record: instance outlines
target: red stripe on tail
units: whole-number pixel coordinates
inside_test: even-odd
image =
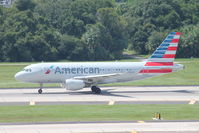
[[[174,39],[170,42],[173,43],[178,43],[179,41],[179,39]]]
[[[165,58],[175,58],[175,54],[166,54],[162,57]]]
[[[167,51],[168,49],[169,51],[172,50],[176,51],[177,49],[177,47],[168,47]]]
[[[146,62],[145,66],[173,66],[173,62]]]

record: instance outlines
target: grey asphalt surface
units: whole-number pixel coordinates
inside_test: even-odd
[[[90,88],[86,88],[82,90],[78,91],[68,91],[63,88],[43,88],[43,94],[37,94],[37,88],[16,88],[0,89],[0,106],[9,105],[28,105],[32,102],[37,105],[54,105],[77,104],[83,105],[104,104],[108,104],[111,102],[114,104],[171,104],[199,104],[199,86],[158,86],[136,87],[118,87],[101,87],[102,91],[101,95],[93,94],[90,90]]]
[[[36,105],[106,105],[110,102],[108,101],[84,101],[86,102],[82,101],[72,101],[66,102],[68,101],[64,102],[66,101],[63,102],[61,101],[59,102],[35,102]],[[130,104],[187,104],[190,102],[188,101],[117,101],[113,104],[115,105]],[[20,105],[18,106],[26,105],[30,105],[30,102],[2,102],[1,101],[0,106],[11,106]],[[194,104],[199,104],[199,102],[197,102]]]
[[[25,122],[9,123],[0,123],[0,125],[38,125],[53,124],[95,124],[93,123],[97,124],[101,124],[104,123],[108,124],[109,123],[113,124],[116,123],[114,124],[121,123],[138,123],[141,121],[56,121],[58,122],[54,121],[56,122]],[[185,123],[194,122],[199,122],[199,120],[147,120],[142,122],[147,123],[174,123],[178,122],[178,123],[182,122],[180,123],[187,122]]]
[[[101,87],[102,91],[102,94],[98,95],[91,93],[90,88],[85,88],[84,90],[76,91],[67,91],[63,88],[43,88],[43,94],[39,95],[36,88],[22,88],[0,89],[0,106],[27,105],[65,105],[69,104],[84,105],[92,105],[96,104],[103,105],[108,104],[112,105],[123,104],[199,104],[199,86],[148,86],[146,87],[143,86],[139,87]],[[199,121],[191,120],[178,120],[174,121],[156,120],[158,121],[153,120],[151,121],[146,121],[142,122],[136,121],[112,121],[92,122],[94,121],[86,122],[48,122],[26,123],[0,123],[0,133],[6,133],[10,132],[19,133],[24,133],[28,132],[35,133],[44,133],[48,132],[65,133],[69,132],[76,133],[98,133],[138,133],[199,133]]]
[[[103,122],[99,123],[99,122],[81,123],[75,122],[77,123],[61,123],[55,124],[57,123],[53,123],[47,124],[49,123],[41,124],[25,124],[5,125],[0,125],[0,132],[3,133],[28,133],[26,132],[33,133],[55,133],[53,132],[60,133],[198,133],[199,131],[199,122],[196,121],[192,122],[182,122],[184,121],[179,122],[175,121],[172,122],[164,121],[153,122],[147,121],[138,122],[140,121],[136,122]]]

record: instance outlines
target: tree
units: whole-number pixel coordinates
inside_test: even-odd
[[[148,36],[145,32],[141,31],[137,31],[139,32],[136,32],[134,36],[132,37],[130,41],[131,41],[131,45],[129,45],[129,48],[132,50],[137,50],[135,51],[139,54],[146,54],[147,53],[146,46],[145,48],[146,43],[148,40]]]
[[[150,0],[138,1],[130,3],[116,4],[111,0],[17,0],[15,4],[10,8],[6,8],[0,7],[0,61],[49,61],[62,59],[75,60],[100,60],[117,59],[121,58],[124,48],[128,48],[140,54],[147,54],[153,52],[163,39],[169,32],[176,31],[182,32],[182,38],[180,42],[177,57],[199,57],[198,52],[198,44],[199,4],[198,0]]]
[[[184,58],[190,57],[188,58],[193,57],[199,57],[199,52],[198,54],[199,48],[199,25],[195,25],[197,26],[188,26],[183,29],[182,30],[183,34],[180,42],[179,48],[177,54],[178,57],[186,57]]]
[[[53,28],[49,27],[46,25],[44,25],[42,19],[39,17],[35,17],[35,15],[32,11],[28,10],[26,11],[19,11],[16,13],[10,16],[5,20],[4,19],[4,24],[2,28],[4,32],[0,32],[2,35],[0,42],[2,42],[2,50],[3,50],[2,54],[2,59],[5,61],[35,61],[50,60],[54,60],[57,54],[56,46],[58,39],[59,41],[59,36]]]
[[[102,8],[97,11],[97,18],[100,23],[106,28],[112,38],[113,42],[111,47],[110,47],[109,51],[111,51],[113,55],[112,54],[113,58],[118,58],[120,57],[123,50],[123,49],[127,47],[128,37],[128,33],[126,27],[127,27],[127,23],[125,19],[117,14],[116,10],[112,8]]]
[[[167,30],[169,29],[170,31],[176,28],[179,28],[182,24],[182,19],[181,21],[182,15],[182,11],[178,3],[177,3],[173,0],[161,1],[163,0],[145,0],[147,1],[142,1],[132,8],[128,8],[130,9],[124,13],[124,15],[128,21],[128,27],[132,28],[128,30],[131,40],[130,38],[129,48],[134,50],[138,53],[143,54],[148,54],[148,52],[150,52],[154,49],[154,45],[157,45],[158,40],[161,38],[159,35],[155,38],[154,34],[159,33],[163,33]],[[129,20],[133,21],[135,22],[129,22]]]
[[[64,20],[71,16],[70,13],[71,15],[70,7],[73,0],[37,0],[37,5],[34,10],[35,13],[42,17],[46,20],[46,24],[49,25],[49,24],[53,27],[59,30],[63,29],[62,28],[63,23],[64,25]]]
[[[113,45],[112,38],[110,34],[106,29],[101,23],[98,23],[93,25],[88,25],[87,28],[87,32],[83,34],[82,39],[87,45],[87,46],[89,50],[89,54],[92,60],[101,60],[110,59],[110,53],[114,52],[109,50]]]
[[[161,43],[162,41],[163,43],[163,39],[167,36],[164,35],[167,35],[161,32],[153,32],[149,38],[148,39],[148,43],[147,41],[146,47],[145,47],[147,52],[150,53],[154,52],[156,49]]]
[[[82,34],[86,31],[86,25],[88,24],[92,24],[96,23],[96,17],[95,15],[98,9],[104,7],[113,7],[112,1],[108,0],[59,0],[37,0],[39,3],[37,7],[35,8],[35,12],[44,17],[48,20],[48,23],[58,30],[63,34],[66,34],[74,36],[81,38]]]
[[[77,37],[81,37],[82,35],[85,31],[85,25],[83,21],[79,19],[77,19],[73,17],[69,17],[65,19],[62,26],[61,33],[66,34],[72,35]]]
[[[158,23],[162,23],[166,29],[173,29],[181,26],[181,19],[179,15],[179,13],[178,15],[175,11],[171,11],[168,15],[164,16],[164,20],[161,22],[161,21]]]
[[[82,41],[79,39],[72,36],[66,35],[66,34],[62,36],[60,41],[59,44],[58,50],[59,54],[59,58],[61,59],[74,60],[83,60],[88,59],[88,51],[86,46],[83,41]]]
[[[17,0],[15,3],[16,8],[21,11],[27,10],[30,9],[28,10],[33,10],[35,8],[36,4],[33,0]]]
[[[81,20],[86,24],[93,24],[97,21],[96,20],[95,14],[96,14],[98,9],[103,8],[109,8],[113,7],[113,5],[112,1],[108,0],[78,0],[74,1],[71,5],[71,10],[72,14],[75,18],[79,18]]]

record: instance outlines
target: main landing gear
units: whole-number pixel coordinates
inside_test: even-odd
[[[38,93],[41,94],[42,94],[43,85],[44,84],[40,83],[40,89],[38,89]]]
[[[100,94],[101,93],[101,89],[99,87],[93,86],[91,88],[92,92],[96,94]]]

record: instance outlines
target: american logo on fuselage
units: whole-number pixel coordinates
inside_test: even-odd
[[[55,70],[55,72],[53,73],[58,74],[96,74],[100,73],[100,68],[96,67],[61,67],[63,68],[59,67],[56,67]]]
[[[45,73],[45,74],[49,74],[53,68],[54,66],[53,65],[51,66],[50,67]]]

